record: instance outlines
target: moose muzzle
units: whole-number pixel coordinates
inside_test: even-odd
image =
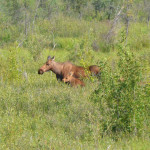
[[[39,69],[38,72],[38,74],[43,74],[45,72],[41,69]]]

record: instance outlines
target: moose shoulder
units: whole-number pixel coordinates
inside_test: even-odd
[[[70,62],[57,62],[53,59],[55,59],[54,55],[53,57],[48,56],[46,63],[38,70],[38,74],[43,74],[44,72],[51,71],[56,74],[57,81],[59,78],[62,82],[62,79],[67,77],[70,72],[73,72],[73,76],[76,78],[85,77],[87,76],[85,72],[86,68],[79,66],[77,66],[73,64]],[[99,67],[95,65],[92,65],[87,68],[92,74],[97,75],[100,71]]]

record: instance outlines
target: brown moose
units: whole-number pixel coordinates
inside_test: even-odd
[[[73,74],[75,73],[71,72],[66,76],[68,77],[63,78],[63,81],[66,83],[70,83],[71,86],[75,87],[79,85],[83,87],[84,86],[85,86],[84,82],[77,78],[73,77]]]
[[[87,76],[86,73],[86,68],[79,66],[77,66],[73,64],[70,62],[55,62],[54,59],[55,59],[53,55],[52,59],[49,55],[46,62],[38,71],[38,74],[43,74],[44,72],[51,71],[56,74],[57,81],[58,80],[60,79],[62,82],[62,79],[67,77],[70,72],[73,72],[73,75],[72,76],[76,78],[82,78]],[[87,67],[87,70],[89,70],[91,74],[98,75],[96,74],[100,73],[100,71],[99,67],[95,65],[94,65]]]

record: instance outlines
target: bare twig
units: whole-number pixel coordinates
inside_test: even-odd
[[[56,42],[55,44],[54,36],[53,32],[51,32],[53,37],[53,49],[51,50],[54,50],[57,44]]]
[[[111,28],[106,36],[106,40],[109,41],[111,34],[112,33],[117,22],[121,14],[123,9],[124,9],[124,6],[122,6],[120,10],[116,15],[113,21]]]
[[[22,45],[25,40],[24,38],[18,45],[17,48],[18,48]]]
[[[33,20],[33,21],[32,25],[33,23],[32,28],[32,32],[33,32],[35,20],[37,15],[37,11],[40,4],[40,1],[42,0],[38,0],[37,5],[35,10],[35,14]]]

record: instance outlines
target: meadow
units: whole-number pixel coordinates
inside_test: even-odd
[[[84,149],[128,150],[148,150],[150,146],[150,117],[150,57],[150,28],[144,23],[131,23],[127,40],[124,37],[124,26],[119,24],[115,30],[110,41],[105,41],[105,36],[110,29],[111,25],[107,20],[101,22],[80,20],[61,16],[56,18],[51,22],[47,20],[43,21],[38,20],[35,26],[34,31],[29,33],[27,37],[20,33],[20,28],[14,25],[8,26],[1,24],[0,33],[2,36],[0,46],[0,106],[0,149],[49,149],[53,150],[66,149]],[[74,88],[62,82],[57,81],[55,75],[51,72],[47,72],[42,75],[38,75],[38,70],[46,61],[48,55],[55,56],[56,62],[70,61],[77,65],[85,66],[96,64],[101,68],[101,76],[97,78],[93,76],[84,80],[86,85],[83,89],[82,87]],[[125,80],[120,81],[121,77]]]

